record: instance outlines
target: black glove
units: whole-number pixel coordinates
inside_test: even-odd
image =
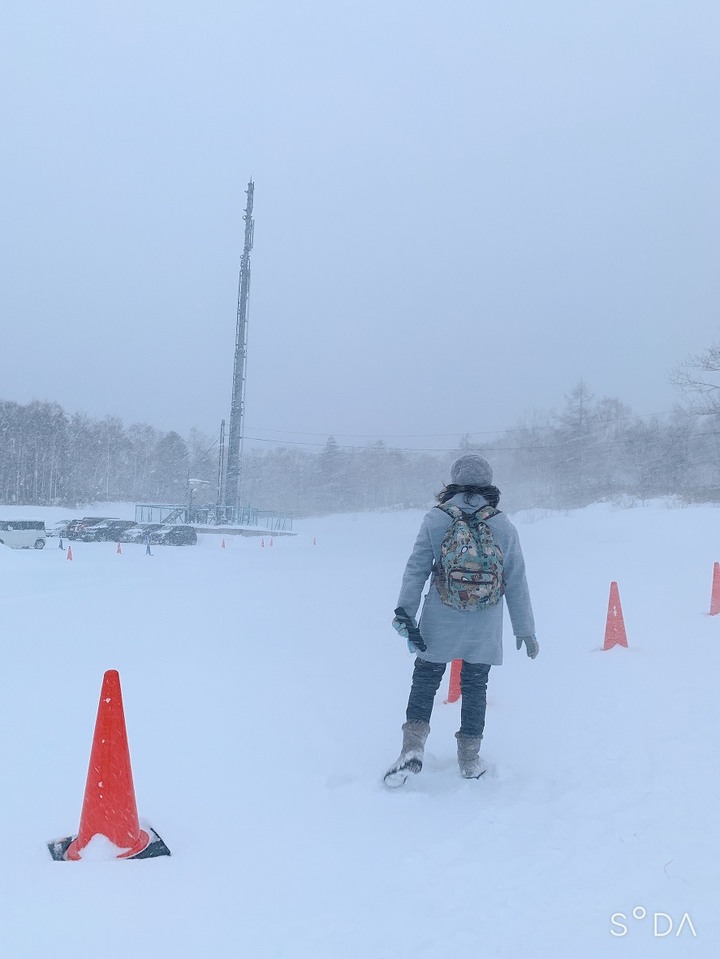
[[[422,638],[418,627],[413,618],[409,616],[403,608],[401,607],[395,609],[395,616],[392,622],[393,627],[398,631],[398,633],[408,640],[408,648],[412,651],[426,651],[427,647]]]

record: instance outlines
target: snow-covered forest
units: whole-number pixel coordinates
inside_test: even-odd
[[[380,439],[351,447],[329,436],[324,443],[263,446],[245,444],[243,486],[246,501],[256,507],[288,510],[298,515],[386,508],[423,506],[443,478],[458,450],[479,448],[492,460],[508,506],[518,509],[541,505],[561,509],[621,498],[641,500],[673,494],[686,501],[720,501],[720,413],[707,406],[703,413],[679,405],[671,412],[641,417],[619,399],[594,396],[581,380],[567,395],[562,410],[534,414],[510,430],[492,431],[502,413],[479,405],[476,434],[435,438],[433,451],[392,447]],[[82,413],[66,413],[58,404],[38,401],[25,405],[0,401],[0,501],[5,503],[72,506],[100,501],[186,502],[189,478],[205,481],[194,489],[195,503],[216,501],[219,441],[194,430],[185,437],[144,424],[125,426],[116,416],[96,420]]]

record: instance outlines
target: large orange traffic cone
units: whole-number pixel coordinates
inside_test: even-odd
[[[462,663],[461,659],[452,660],[449,683],[448,697],[445,701],[446,704],[457,702],[461,696],[461,684],[460,679],[461,675]]]
[[[50,851],[55,860],[79,860],[94,836],[104,837],[113,847],[112,854],[102,857],[115,859],[146,858],[171,854],[154,829],[140,829],[134,790],[119,675],[116,670],[109,670],[104,674],[88,771],[78,836],[48,843]]]
[[[617,583],[612,581],[610,589],[607,618],[604,643],[602,649],[607,650],[617,645],[628,647],[623,615]]]
[[[69,545],[68,548],[66,559],[71,561],[73,560],[72,547],[73,546]]]
[[[711,602],[709,615],[717,615],[720,611],[720,563],[714,562],[711,596]]]

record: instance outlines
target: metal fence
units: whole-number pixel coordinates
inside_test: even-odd
[[[260,528],[276,531],[292,531],[293,519],[290,513],[261,509],[248,506],[241,507],[192,506],[172,504],[135,504],[135,520],[139,523],[174,523],[207,526],[231,526]]]

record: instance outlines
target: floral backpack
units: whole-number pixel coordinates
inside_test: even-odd
[[[484,506],[472,513],[465,513],[457,505],[442,504],[437,507],[448,514],[452,520],[444,536],[441,546],[439,563],[434,564],[434,581],[442,602],[451,607],[462,610],[474,610],[494,606],[499,602],[504,592],[503,575],[503,554],[486,520],[501,512],[490,506]]]

